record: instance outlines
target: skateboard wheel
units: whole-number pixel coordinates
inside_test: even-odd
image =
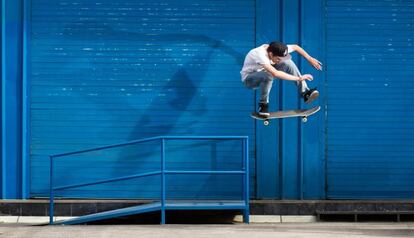
[[[268,120],[264,120],[264,125],[267,126],[269,125],[269,121]]]
[[[307,117],[302,117],[302,120],[305,124],[307,121]]]

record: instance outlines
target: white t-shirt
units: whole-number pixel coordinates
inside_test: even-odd
[[[275,64],[269,59],[268,54],[266,49],[267,49],[268,46],[269,45],[265,44],[260,46],[249,51],[250,52],[246,55],[243,67],[240,73],[241,73],[241,77],[242,81],[244,81],[250,73],[262,71],[264,70],[263,65],[266,64]],[[293,45],[287,45],[288,49],[288,53],[294,52],[293,51]]]

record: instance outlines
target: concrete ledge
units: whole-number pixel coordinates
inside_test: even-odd
[[[55,217],[54,220],[55,222],[65,220],[76,218],[77,217]]]
[[[316,216],[311,216],[307,215],[301,216],[297,216],[291,215],[293,216],[285,215],[283,216],[281,216],[281,222],[284,223],[302,223],[317,222],[317,220]]]
[[[306,215],[302,216],[289,216],[281,215],[283,216],[277,215],[252,215],[248,218],[250,219],[250,223],[304,223],[317,222],[316,216],[310,216]],[[241,215],[236,215],[234,219],[235,222],[243,222],[243,216]]]
[[[281,217],[276,215],[250,215],[249,217],[250,223],[280,223],[281,221]],[[241,215],[236,215],[234,218],[234,222],[243,222],[243,216]]]
[[[0,218],[0,223],[18,223],[19,216],[3,216],[1,217]]]
[[[13,223],[26,224],[31,224],[35,225],[42,224],[48,224],[49,222],[49,217],[45,216],[0,216],[0,224],[3,223],[9,224]],[[55,221],[65,220],[74,218],[76,217],[55,217],[54,220]]]
[[[35,216],[19,216],[18,219],[17,223],[22,224],[45,224],[49,223],[49,217],[47,217],[41,216],[43,217]]]

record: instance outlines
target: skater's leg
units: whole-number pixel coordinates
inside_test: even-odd
[[[268,107],[269,109],[269,96],[272,86],[273,82],[273,78],[270,74],[265,71],[259,71],[261,72],[256,72],[251,74],[245,79],[244,83],[246,87],[253,89],[260,87],[260,101],[258,107],[258,113],[263,116],[269,116]]]
[[[260,86],[261,88],[260,104],[261,103],[268,104],[269,102],[269,97],[271,89],[272,89],[273,79],[265,79],[267,80],[263,80]]]
[[[259,71],[261,72],[256,72],[251,74],[245,79],[244,83],[246,87],[253,89],[260,87],[261,92],[260,101],[262,103],[268,103],[269,101],[269,95],[272,87],[273,81],[273,79],[271,75],[265,71]]]
[[[291,75],[297,76],[301,76],[301,74],[298,68],[295,63],[291,60],[285,60],[287,61],[283,61],[280,63],[275,65],[275,67],[277,70],[285,72]],[[298,81],[296,82],[295,82],[298,88],[298,90],[301,95],[305,93],[305,92],[309,90],[308,86],[306,82],[307,81]]]
[[[296,84],[298,88],[299,93],[304,100],[305,103],[308,104],[312,102],[318,98],[319,96],[319,92],[315,89],[317,88],[311,89],[310,90],[306,82],[307,81],[297,81]],[[295,63],[291,60],[287,60],[275,65],[276,69],[287,73],[296,76],[301,76],[301,74],[298,68]]]

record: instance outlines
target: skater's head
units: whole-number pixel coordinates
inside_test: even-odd
[[[278,63],[282,61],[283,60],[288,59],[289,54],[288,53],[288,48],[286,44],[279,42],[271,42],[268,47],[267,50],[269,58],[275,63]]]

